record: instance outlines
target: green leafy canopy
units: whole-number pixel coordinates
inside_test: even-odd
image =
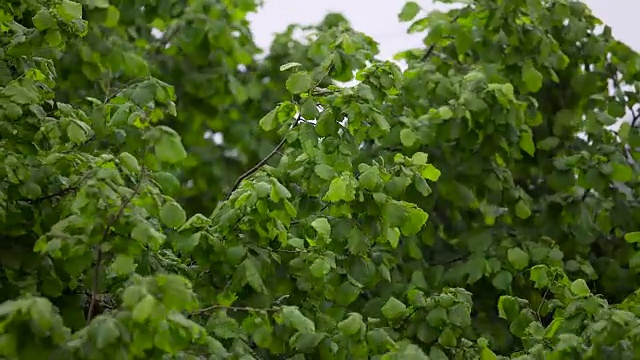
[[[416,1],[405,2],[398,15],[411,33],[423,34],[426,48],[410,49],[396,55],[407,67],[379,59],[377,43],[336,13],[311,26],[292,25],[277,37],[264,57],[253,41],[246,17],[260,6],[256,0],[191,1],[44,0],[2,3],[0,14],[0,358],[5,359],[519,359],[640,359],[640,217],[639,118],[640,56],[615,38],[581,1],[465,0],[452,10],[424,12]],[[628,112],[634,118],[614,132],[609,127]],[[311,35],[300,39],[300,29]]]

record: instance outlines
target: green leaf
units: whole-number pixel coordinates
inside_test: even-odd
[[[331,232],[331,226],[326,218],[316,218],[311,224],[311,225],[317,232],[321,237],[326,238],[330,238]]]
[[[427,315],[427,321],[431,326],[435,327],[439,327],[449,322],[449,316],[446,309],[440,306],[439,306],[431,310]]]
[[[414,145],[418,138],[417,135],[413,129],[405,128],[400,131],[400,139],[402,144],[407,147],[410,147]]]
[[[40,9],[32,19],[35,26],[37,30],[42,31],[53,27],[56,25],[56,21],[51,14],[49,10],[45,9]]]
[[[441,172],[431,164],[427,164],[423,169],[420,174],[426,179],[434,182],[438,180],[441,174]]]
[[[81,144],[85,142],[87,140],[88,136],[85,129],[78,124],[77,122],[73,121],[72,120],[67,128],[67,133],[69,137],[70,140],[77,144]]]
[[[404,221],[400,228],[403,235],[408,236],[418,233],[423,226],[426,222],[428,218],[428,214],[421,209],[414,206],[405,206],[407,216]]]
[[[451,323],[457,326],[462,327],[466,327],[471,325],[471,319],[470,315],[471,313],[471,309],[469,305],[460,303],[453,306],[448,309],[448,318]]]
[[[323,200],[331,202],[348,201],[353,200],[353,190],[349,188],[349,184],[346,179],[339,177],[332,180],[329,186],[328,192],[324,195]]]
[[[302,314],[297,307],[291,306],[283,306],[280,312],[285,325],[292,327],[301,332],[315,332],[315,326],[313,322]]]
[[[420,10],[420,6],[416,2],[412,1],[407,1],[409,2],[406,2],[398,16],[399,20],[403,22],[405,22],[410,21],[416,17]]]
[[[270,131],[276,128],[278,124],[276,116],[276,109],[272,109],[274,110],[269,111],[265,116],[260,119],[259,124],[261,128],[265,131]]]
[[[137,159],[134,156],[127,152],[124,152],[119,155],[119,160],[120,162],[123,166],[125,168],[132,173],[136,173],[140,170],[140,166]]]
[[[588,286],[585,281],[584,279],[577,279],[571,283],[570,289],[573,294],[583,297],[587,296],[591,293]]]
[[[535,143],[534,145],[533,137],[531,133],[527,131],[524,131],[520,133],[520,137],[519,144],[520,148],[526,152],[531,156],[534,156],[535,152]]]
[[[508,290],[510,286],[513,279],[513,277],[511,273],[507,271],[503,270],[502,270],[495,275],[492,281],[492,283],[497,289],[504,290]]]
[[[167,201],[162,207],[160,211],[160,218],[163,223],[167,226],[171,228],[177,228],[183,225],[186,221],[186,213],[182,207],[178,203],[174,201]]]
[[[522,219],[526,219],[531,216],[531,211],[527,205],[523,200],[520,200],[516,205],[515,209],[516,215],[517,216]]]
[[[256,261],[253,257],[248,257],[240,264],[239,268],[244,270],[244,276],[247,281],[252,288],[256,291],[260,293],[266,293],[267,290],[264,284],[259,270]]]
[[[507,257],[509,261],[517,270],[521,270],[528,266],[529,262],[529,255],[519,247],[510,248],[507,252]]]
[[[327,275],[331,269],[331,266],[325,258],[321,257],[315,260],[312,264],[309,269],[310,270],[312,275],[316,277],[321,278]]]
[[[543,82],[543,75],[532,66],[532,65],[528,63],[523,66],[522,71],[522,79],[525,84],[530,92],[536,92],[542,88]]]
[[[390,297],[389,299],[381,309],[384,316],[389,319],[394,319],[398,318],[402,316],[406,313],[407,309],[406,305],[394,297]]]
[[[451,329],[447,327],[443,331],[438,338],[438,343],[444,347],[447,348],[451,348],[456,347],[458,342],[455,334],[452,329]]]
[[[301,64],[297,62],[290,62],[280,66],[280,71],[285,71],[294,68],[298,67],[302,67],[302,64]]]
[[[109,345],[115,342],[120,335],[120,332],[118,328],[116,319],[109,317],[104,317],[96,326],[95,332],[96,340],[96,347],[99,349],[105,349]]]
[[[365,326],[362,315],[358,313],[349,313],[348,317],[344,320],[338,323],[338,328],[341,333],[347,336],[351,336],[357,334],[360,330],[364,328]]]
[[[535,288],[543,288],[549,285],[549,279],[547,273],[547,267],[544,265],[536,265],[531,268],[530,277],[535,283]]]
[[[312,80],[310,76],[305,72],[298,72],[291,75],[286,82],[286,87],[289,92],[293,94],[297,94],[309,91],[312,85]]]
[[[333,179],[336,175],[336,173],[334,169],[330,166],[326,164],[322,163],[315,166],[314,169],[315,173],[321,178],[325,180],[329,180]]]
[[[187,156],[186,150],[185,150],[179,137],[175,135],[171,135],[163,132],[159,140],[155,143],[154,147],[154,151],[156,156],[160,161],[170,163],[178,163],[184,160]]]
[[[626,242],[631,243],[636,243],[640,242],[640,232],[631,232],[624,235]]]
[[[134,272],[137,266],[134,259],[127,255],[119,254],[121,255],[117,255],[111,266],[115,275],[121,276],[122,275],[127,275]]]
[[[132,317],[134,321],[141,323],[146,321],[156,309],[158,304],[157,300],[151,295],[146,295],[133,309],[132,313]]]
[[[57,10],[60,17],[67,22],[71,22],[73,20],[82,19],[82,5],[76,2],[68,0],[62,0],[60,4],[58,5]]]
[[[615,181],[626,182],[632,181],[634,178],[634,174],[633,170],[630,166],[622,164],[616,163],[611,163],[613,168],[613,172],[611,173],[610,178]]]

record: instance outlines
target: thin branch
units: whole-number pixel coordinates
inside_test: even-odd
[[[261,160],[255,165],[240,176],[235,182],[225,198],[225,201],[229,199],[234,191],[237,189],[241,182],[256,172],[270,160],[274,156],[279,153],[281,149],[284,145],[286,141],[286,135],[267,156]],[[295,127],[299,122],[302,119],[300,113],[291,127],[291,128]]]
[[[196,310],[191,313],[193,315],[201,315],[205,314],[214,310],[221,309],[233,311],[256,312],[274,312],[280,310],[280,307],[261,308],[243,307],[230,306],[218,305],[213,305],[211,306]]]
[[[434,43],[429,46],[426,51],[423,55],[420,60],[421,62],[425,61],[430,57],[434,50],[436,44]],[[452,18],[451,23],[455,23],[458,19],[460,15],[458,14]]]
[[[137,196],[141,189],[141,185],[144,179],[144,173],[142,174],[132,194],[122,201],[117,213],[112,217],[109,220],[103,232],[101,240],[96,249],[97,254],[96,257],[96,264],[94,270],[94,275],[91,296],[91,300],[87,316],[87,324],[90,323],[94,315],[95,307],[97,306],[98,300],[99,280],[101,269],[101,265],[103,254],[101,248],[101,244],[105,242],[111,232],[111,228],[122,216],[126,208],[131,202],[135,196]]]
[[[78,190],[83,183],[90,177],[93,171],[89,170],[83,175],[81,179],[76,182],[76,184],[72,185],[57,192],[43,196],[36,199],[30,201],[33,203],[38,203],[55,197],[59,197],[65,195],[70,192]]]

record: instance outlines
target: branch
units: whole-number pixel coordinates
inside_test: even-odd
[[[46,195],[36,199],[29,201],[33,203],[38,203],[52,198],[62,196],[70,192],[78,190],[82,184],[90,177],[93,171],[89,170],[83,175],[81,179],[77,181],[77,183],[73,185],[54,193]]]
[[[103,255],[100,245],[106,241],[111,231],[111,227],[122,217],[126,208],[131,202],[135,196],[137,196],[141,189],[141,185],[143,181],[144,173],[143,173],[135,187],[133,193],[122,202],[115,216],[110,218],[103,232],[101,240],[97,247],[96,264],[94,270],[94,276],[91,295],[91,300],[87,316],[87,325],[90,323],[94,316],[95,309],[98,302],[99,277],[101,269],[101,264]]]
[[[420,61],[425,61],[430,57],[434,50],[436,44],[434,43],[429,46],[426,51],[421,58]],[[457,14],[451,19],[451,23],[455,23],[458,19],[460,15],[458,14]]]
[[[201,315],[205,314],[214,310],[221,309],[233,311],[258,312],[274,312],[280,310],[280,307],[261,308],[243,307],[228,306],[220,305],[213,305],[211,306],[196,310],[191,313],[193,315]]]
[[[255,165],[240,176],[235,182],[225,198],[225,201],[229,199],[234,191],[237,189],[241,182],[256,172],[270,160],[274,156],[279,153],[281,149],[284,145],[286,141],[286,135],[267,156],[261,160]],[[291,128],[295,127],[299,123],[302,118],[300,114],[299,114]]]

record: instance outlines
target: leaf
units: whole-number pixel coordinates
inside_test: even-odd
[[[402,144],[407,147],[412,147],[410,146],[414,145],[418,138],[416,133],[412,130],[414,129],[405,128],[400,131],[400,139]]]
[[[471,325],[471,319],[470,315],[471,313],[471,309],[469,305],[460,303],[453,306],[448,309],[448,318],[451,323],[457,326],[462,327],[466,327]]]
[[[290,62],[280,66],[280,71],[285,71],[294,68],[298,67],[302,67],[302,64],[301,64],[297,62]]]
[[[138,161],[134,156],[127,152],[124,152],[119,155],[119,160],[120,162],[123,166],[125,168],[132,173],[137,173],[140,169],[140,167]]]
[[[457,346],[457,339],[453,330],[447,327],[443,331],[438,338],[438,343],[444,347],[447,348],[447,347],[452,348]]]
[[[438,180],[441,174],[441,172],[431,164],[427,164],[423,169],[420,174],[426,179],[434,182]]]
[[[177,228],[183,225],[186,221],[186,213],[178,203],[174,201],[167,201],[162,207],[160,211],[160,218],[163,223],[167,226],[171,228]]]
[[[326,193],[323,198],[323,200],[331,202],[348,201],[353,200],[353,195],[348,183],[344,178],[339,177],[332,180]]]
[[[349,313],[348,317],[344,320],[338,323],[337,327],[341,333],[347,336],[351,336],[357,334],[360,330],[364,328],[365,326],[362,315],[355,313]]]
[[[535,143],[534,145],[533,137],[531,133],[527,131],[524,131],[520,133],[520,137],[519,144],[520,148],[526,152],[531,156],[534,156],[535,152]]]
[[[577,279],[571,283],[570,289],[573,294],[583,297],[587,296],[591,293],[588,286],[585,281],[584,279]]]
[[[278,124],[276,117],[276,109],[273,109],[260,119],[259,124],[261,128],[265,131],[270,131],[276,128]]]
[[[311,225],[317,232],[321,237],[326,238],[330,238],[331,232],[331,226],[326,218],[316,218],[311,224]]]
[[[440,306],[436,307],[427,314],[427,323],[434,327],[439,327],[449,322],[449,316],[446,309]]]
[[[281,315],[285,325],[292,327],[301,332],[315,332],[315,326],[313,322],[302,314],[297,307],[291,306],[283,306],[281,311]]]
[[[321,278],[327,275],[331,269],[331,266],[325,258],[321,257],[315,260],[312,264],[309,269],[312,275],[316,277]]]
[[[626,242],[631,243],[636,243],[640,242],[640,232],[631,232],[624,235]]]
[[[530,275],[530,279],[534,281],[536,288],[543,288],[549,285],[549,279],[547,273],[547,267],[543,265],[536,265],[531,268]]]
[[[159,161],[175,164],[183,161],[187,156],[186,150],[185,150],[179,137],[170,135],[163,132],[160,138],[155,144],[154,147],[155,154]]]
[[[35,26],[37,30],[42,31],[53,27],[56,25],[56,21],[51,14],[49,10],[45,9],[40,9],[32,19]]]
[[[511,273],[507,271],[503,270],[502,270],[495,275],[492,281],[492,283],[497,289],[504,290],[508,290],[510,286],[513,279],[513,277]]]
[[[523,200],[521,200],[516,203],[515,211],[517,216],[522,219],[526,219],[531,216],[531,211],[527,205]]]
[[[519,247],[510,248],[507,252],[507,257],[509,261],[517,270],[521,270],[528,266],[529,262],[529,255]]]
[[[115,275],[121,276],[122,275],[127,275],[134,272],[137,266],[134,259],[128,255],[118,254],[114,260],[111,266]]]
[[[525,84],[530,92],[536,92],[542,88],[543,82],[543,75],[532,66],[532,65],[528,63],[523,66],[522,71],[522,79]]]
[[[410,21],[416,17],[420,10],[420,6],[415,2],[413,1],[409,1],[404,4],[404,5],[399,14],[398,17],[400,21],[405,22]]]
[[[408,236],[418,233],[423,226],[426,222],[428,218],[428,214],[421,209],[416,207],[415,206],[405,206],[407,216],[406,216],[404,221],[400,229],[403,235]]]
[[[305,72],[298,72],[291,75],[286,82],[286,87],[289,92],[293,94],[297,94],[309,91],[312,85],[312,80],[310,76]]]
[[[406,313],[407,309],[406,305],[394,297],[390,297],[389,299],[381,309],[382,313],[386,318],[390,319],[394,319],[398,318],[402,316]]]
[[[67,133],[71,141],[77,144],[81,144],[85,142],[87,140],[88,136],[84,128],[74,121],[71,121],[68,127],[67,128]]]
[[[155,310],[157,306],[157,301],[154,297],[150,295],[146,295],[133,309],[132,313],[132,317],[135,322],[141,323],[146,321],[151,315]]]
[[[116,319],[109,317],[105,317],[96,327],[95,331],[96,341],[96,347],[99,349],[104,349],[109,345],[115,342],[120,335],[120,332],[118,328]]]
[[[326,164],[322,163],[322,164],[315,165],[314,170],[317,175],[324,180],[328,180],[333,179],[336,175],[336,173],[334,169],[330,166]]]
[[[244,269],[244,276],[247,281],[252,288],[259,293],[266,293],[267,291],[260,274],[256,261],[253,257],[248,257],[240,264],[239,268]]]
[[[68,0],[62,0],[60,4],[58,5],[57,10],[60,17],[67,22],[71,22],[73,20],[82,19],[82,5],[76,2]]]

